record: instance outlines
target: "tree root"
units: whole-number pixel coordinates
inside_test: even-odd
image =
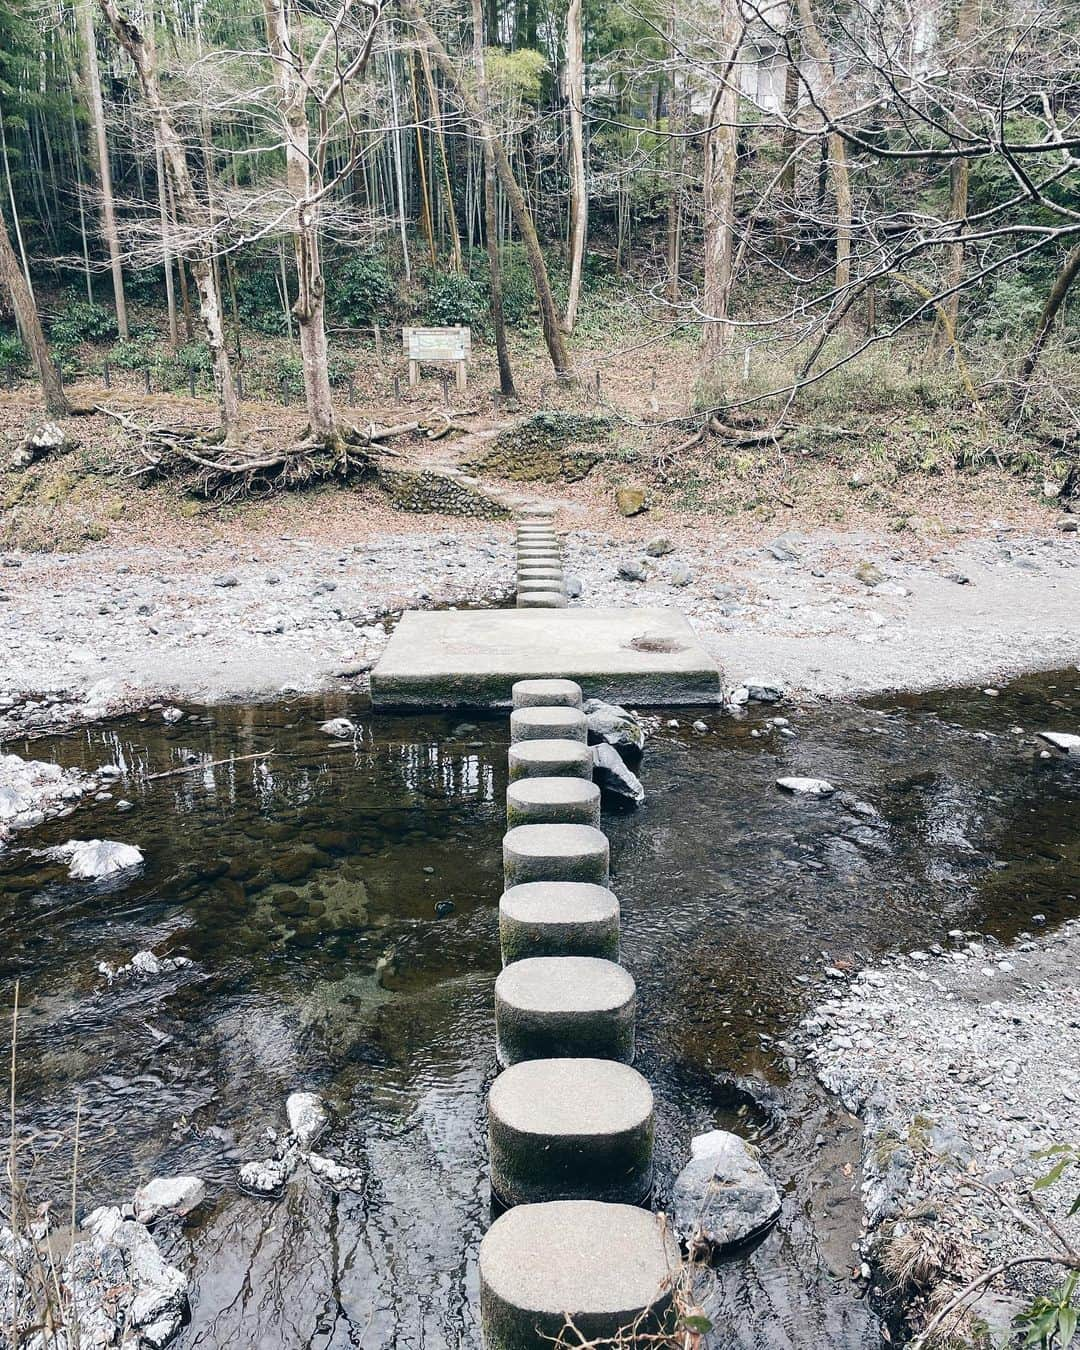
[[[146,423],[105,404],[95,408],[118,423],[128,433],[144,461],[129,476],[145,474],[167,476],[195,472],[188,485],[201,496],[224,504],[251,495],[265,496],[281,489],[295,488],[326,479],[343,480],[367,476],[373,471],[376,458],[401,454],[384,443],[394,437],[424,433],[432,440],[465,428],[451,422],[445,414],[434,412],[420,420],[387,426],[370,423],[365,429],[343,425],[329,435],[313,433],[309,427],[296,442],[279,451],[249,450],[213,431]]]

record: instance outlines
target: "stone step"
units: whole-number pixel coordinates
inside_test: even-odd
[[[614,962],[596,957],[562,956],[525,958],[505,966],[495,982],[496,1053],[500,1064],[508,1065],[527,1060],[584,1057],[615,1060],[628,1064],[634,1059],[635,1041],[636,985],[630,973]]]
[[[678,1246],[663,1220],[635,1206],[587,1201],[561,1201],[514,1207],[499,1217],[486,1234],[479,1249],[480,1303],[482,1334],[486,1350],[548,1350],[566,1332],[568,1315],[584,1340],[614,1344],[621,1331],[629,1347],[635,1334],[643,1336],[666,1331],[672,1319],[671,1274],[679,1268]],[[568,1332],[565,1340],[577,1340]]]
[[[599,828],[601,815],[601,794],[597,785],[582,778],[564,776],[522,778],[507,787],[507,828],[511,829],[528,824],[578,824]]]
[[[583,701],[582,689],[574,681],[562,679],[534,679],[517,681],[512,688],[512,704],[515,709],[531,706],[567,706],[581,709]]]
[[[609,845],[606,836],[597,828],[585,825],[559,824],[531,824],[516,826],[506,832],[503,839],[503,860],[505,887],[537,881],[575,881],[605,886],[609,885]],[[525,746],[545,743],[526,741]]]
[[[509,777],[511,782],[530,777],[572,776],[592,780],[593,758],[590,749],[579,741],[560,738],[524,741],[510,747],[509,754]]]
[[[499,930],[503,965],[532,957],[583,956],[618,962],[620,939],[620,907],[617,897],[609,888],[587,883],[559,882],[534,882],[513,886],[504,891],[499,901]]]
[[[529,740],[550,740],[565,739],[586,742],[588,733],[586,718],[579,709],[557,706],[547,707],[535,706],[513,710],[510,720],[510,736],[511,744]]]
[[[492,1192],[504,1206],[562,1200],[593,1200],[634,1204],[643,1202],[652,1189],[654,1126],[653,1092],[644,1077],[627,1064],[592,1058],[538,1059],[510,1066],[494,1080],[488,1095],[488,1133]]]

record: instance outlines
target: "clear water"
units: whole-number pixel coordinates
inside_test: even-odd
[[[194,710],[175,728],[152,714],[10,749],[87,767],[113,761],[125,769],[114,795],[36,833],[35,850],[73,836],[137,842],[148,859],[142,872],[93,884],[68,882],[64,868],[21,846],[0,855],[0,965],[7,1000],[20,979],[19,1127],[39,1195],[59,1195],[67,1184],[76,1099],[81,1099],[80,1199],[84,1206],[120,1200],[151,1175],[191,1170],[208,1180],[211,1200],[187,1227],[164,1231],[164,1246],[193,1276],[192,1320],[178,1344],[185,1347],[477,1347],[475,1251],[490,1217],[485,1168],[484,1092],[494,1072],[492,1000],[508,719],[372,716],[333,699]],[[752,736],[767,713],[737,721],[710,714],[708,734],[692,732],[693,711],[654,731],[640,771],[650,795],[644,811],[608,817],[616,887],[623,904],[623,958],[639,981],[639,1066],[655,1087],[659,1112],[657,1201],[662,1204],[695,1131],[721,1124],[757,1138],[786,1194],[782,1223],[752,1252],[719,1268],[710,1298],[718,1347],[865,1347],[879,1344],[877,1321],[849,1277],[858,1220],[857,1126],[817,1091],[808,1073],[777,1045],[820,994],[824,965],[857,966],[889,950],[927,944],[957,926],[1009,939],[1041,912],[1049,922],[1080,910],[1080,768],[1042,759],[1009,727],[1074,729],[1080,721],[1080,677],[1075,671],[1016,683],[997,699],[959,691],[791,713],[798,737]],[[268,1154],[263,1129],[282,1126],[284,1097],[298,1087],[321,1091],[334,1108],[334,1128],[320,1149],[363,1170],[364,1192],[334,1196],[301,1172],[279,1202],[245,1197],[234,1183],[239,1162]],[[790,800],[772,786],[783,772],[822,775],[876,806],[881,822],[865,821],[836,803]],[[97,962],[120,964],[141,948],[191,957],[194,965],[154,980],[106,984]],[[318,722],[347,711],[363,728],[355,745],[327,741]],[[210,761],[267,751],[273,756],[210,767]]]

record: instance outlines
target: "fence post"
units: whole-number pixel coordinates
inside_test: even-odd
[[[107,389],[111,387],[111,367],[108,359],[106,356],[103,366],[103,376],[104,384]]]
[[[595,372],[595,393],[596,401],[599,402],[601,398],[601,375],[598,367]]]
[[[289,401],[289,387],[287,374],[281,377],[281,398],[284,405],[288,407]]]
[[[236,373],[236,379],[237,393],[239,398],[244,399],[243,369],[238,366]]]
[[[355,381],[355,375],[350,371],[347,383],[349,405],[354,407],[356,402]]]
[[[8,363],[6,370],[7,389],[13,390],[15,385],[15,369],[13,363]]]
[[[194,398],[196,390],[196,373],[194,369],[188,369],[188,375],[189,391],[190,397]]]
[[[145,394],[151,394],[151,372],[149,366],[147,366],[144,371],[145,387]]]
[[[400,402],[401,398],[400,378],[398,374],[395,373],[393,377],[393,389],[395,402]]]

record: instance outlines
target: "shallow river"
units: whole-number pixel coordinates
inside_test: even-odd
[[[64,868],[20,846],[0,856],[0,964],[7,1003],[20,979],[19,1119],[37,1193],[59,1195],[68,1181],[76,1100],[81,1100],[80,1202],[118,1202],[150,1175],[194,1171],[210,1183],[210,1200],[185,1230],[165,1231],[165,1250],[193,1275],[192,1320],[178,1347],[476,1347],[476,1248],[489,1219],[483,1099],[494,1070],[492,1003],[508,719],[373,717],[330,697],[269,706],[194,709],[174,728],[154,713],[8,749],[68,764],[122,766],[113,801],[91,803],[36,834],[35,847],[93,836],[138,843],[148,862],[137,875],[93,884],[68,882]],[[721,1124],[757,1138],[786,1197],[781,1224],[753,1251],[720,1267],[708,1296],[717,1347],[873,1347],[879,1343],[878,1323],[850,1273],[858,1221],[857,1125],[823,1097],[783,1042],[822,990],[824,966],[856,967],[889,950],[927,945],[958,926],[1008,939],[1042,913],[1049,924],[1080,906],[1080,769],[1041,758],[1013,727],[1075,729],[1080,720],[1080,676],[1073,672],[1015,683],[998,698],[963,691],[790,713],[797,737],[761,731],[769,709],[740,720],[708,713],[708,733],[693,732],[694,711],[654,730],[640,772],[650,797],[643,811],[608,817],[616,889],[623,904],[623,959],[639,981],[638,1066],[654,1085],[658,1103],[657,1202],[662,1205],[694,1132]],[[334,1196],[300,1172],[280,1202],[248,1198],[234,1185],[238,1162],[268,1154],[263,1130],[282,1127],[284,1097],[299,1087],[324,1093],[336,1122],[320,1150],[363,1169],[363,1193]],[[876,807],[880,820],[861,818],[838,803],[790,800],[773,787],[779,772],[822,775]],[[192,958],[191,967],[154,979],[108,983],[96,970],[145,948]],[[346,711],[363,726],[355,745],[327,741],[317,723]]]

